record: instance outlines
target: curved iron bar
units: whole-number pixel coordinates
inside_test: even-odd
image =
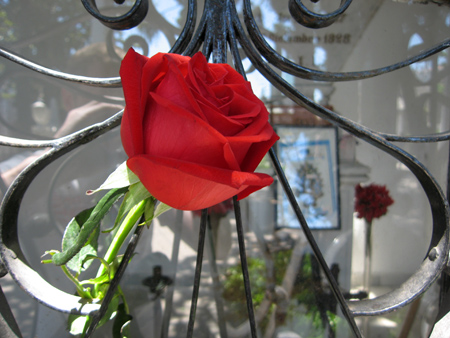
[[[175,43],[170,50],[171,53],[177,53],[181,54],[187,47],[192,38],[194,31],[196,22],[197,12],[197,4],[196,0],[188,0],[188,11],[185,24],[182,31],[179,36]]]
[[[207,43],[203,40],[205,39],[205,34],[208,21],[207,20],[207,16],[205,13],[205,8],[200,19],[198,26],[195,31],[185,50],[181,53],[184,55],[192,56],[194,54],[199,50],[201,45]]]
[[[3,48],[0,48],[0,56],[43,75],[45,75],[71,82],[100,87],[111,88],[121,87],[121,82],[120,77],[105,78],[89,77],[83,76],[79,76],[58,71],[42,66],[38,64],[20,56]]]
[[[261,33],[254,19],[251,7],[250,0],[244,0],[244,21],[246,25],[249,36],[257,49],[269,63],[273,65],[282,71],[303,79],[318,81],[327,81],[334,82],[360,80],[382,75],[411,65],[450,47],[450,39],[446,40],[439,44],[403,61],[380,68],[365,71],[345,72],[324,72],[301,66],[289,60],[281,55],[269,45]]]
[[[7,146],[22,148],[41,148],[56,147],[58,142],[54,140],[27,140],[23,139],[4,136],[0,135],[0,145]]]
[[[28,187],[40,172],[48,165],[74,149],[95,139],[120,124],[123,110],[109,119],[62,138],[54,140],[53,143],[47,145],[53,147],[20,173],[7,191],[0,208],[0,237],[1,259],[11,276],[22,289],[39,302],[58,311],[86,315],[94,314],[100,308],[100,304],[91,304],[81,298],[62,291],[45,281],[28,263],[22,251],[19,243],[17,226],[20,204]]]
[[[403,284],[397,289],[374,299],[361,301],[350,302],[349,306],[354,315],[377,315],[391,311],[410,303],[428,289],[437,278],[447,262],[447,253],[450,247],[449,238],[449,205],[440,187],[426,168],[413,156],[389,142],[378,133],[371,130],[329,110],[312,101],[282,79],[261,57],[245,34],[239,22],[235,22],[235,27],[238,34],[238,39],[241,45],[256,68],[278,89],[296,103],[306,108],[313,113],[387,153],[407,166],[419,181],[429,200],[433,221],[433,231],[427,256],[417,271]],[[327,271],[328,267],[323,267]]]
[[[353,0],[341,0],[340,7],[336,10],[330,13],[326,14],[318,14],[311,11],[307,8],[303,4],[302,0],[289,0],[289,10],[292,16],[297,22],[306,27],[315,29],[320,28],[324,28],[329,26],[335,22],[347,9],[349,7]]]
[[[148,0],[136,0],[134,4],[130,10],[123,15],[116,17],[111,17],[101,14],[96,5],[96,0],[81,0],[86,10],[103,24],[109,28],[116,30],[125,30],[133,28],[143,21],[147,15],[148,9]],[[116,3],[121,4],[125,1],[115,1]]]
[[[149,33],[146,27],[150,26],[155,27],[157,26],[159,31],[167,38],[170,45],[172,46],[169,52],[179,54],[185,49],[191,38],[195,28],[197,9],[197,5],[196,0],[188,0],[187,14],[181,34],[178,28],[168,21],[162,14],[157,11],[152,2],[149,3],[149,8],[152,12],[152,21],[140,26],[139,31]],[[142,55],[149,56],[149,47],[145,39],[140,35],[135,34],[127,37],[123,44],[123,49],[126,50],[131,47],[136,43],[144,49]],[[106,33],[112,37],[113,31],[111,30]],[[111,38],[110,42],[112,47],[113,43]]]
[[[450,140],[450,131],[445,132],[426,135],[404,136],[391,134],[379,133],[379,135],[388,141],[397,142],[421,143],[439,142],[446,141]]]

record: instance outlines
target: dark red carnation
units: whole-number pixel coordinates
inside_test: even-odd
[[[240,200],[253,192],[271,184],[274,180],[268,175],[253,172],[278,137],[268,122],[268,112],[263,103],[253,93],[249,82],[227,64],[209,64],[200,52],[192,57],[160,53],[150,58],[137,54],[131,48],[123,60],[120,72],[126,103],[121,129],[122,143],[129,158],[127,164],[154,197],[174,208],[186,210],[196,210],[209,207],[237,195]]]
[[[394,200],[390,197],[388,189],[384,186],[373,184],[364,187],[358,184],[355,189],[355,210],[357,213],[357,217],[366,219],[367,222],[371,223],[373,219],[381,217],[387,213],[387,208],[394,203]]]

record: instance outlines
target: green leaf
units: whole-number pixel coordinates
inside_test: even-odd
[[[80,315],[70,314],[68,320],[68,331],[73,335],[84,335],[86,332],[92,318],[89,316],[84,316]]]
[[[121,255],[115,258],[119,260],[120,260],[118,264],[114,261],[110,264],[108,264],[108,262],[102,258],[96,256],[88,255],[85,259],[85,263],[89,260],[97,259],[101,261],[101,264],[105,267],[105,271],[102,275],[86,280],[81,281],[79,285],[91,284],[95,285],[100,284],[109,283],[114,276],[114,275],[123,256]]]
[[[80,283],[81,285],[90,284],[94,285],[99,284],[107,283],[110,282],[111,279],[110,279],[108,274],[106,273],[98,277],[86,280],[81,281]]]
[[[85,265],[87,261],[88,262],[92,260],[97,259],[101,262],[101,264],[105,266],[105,268],[109,269],[109,265],[107,261],[104,259],[95,255],[96,254],[90,255],[92,254],[87,254],[89,255],[86,255],[82,263]]]
[[[122,302],[122,304],[119,304],[117,314],[114,321],[113,328],[113,338],[127,338],[131,337],[129,331],[129,325],[133,317],[125,311],[125,306]]]
[[[144,214],[145,216],[145,222],[139,225],[143,225],[147,224],[148,226],[149,227],[152,220],[157,217],[164,213],[173,208],[165,204],[160,202],[155,209],[155,205],[156,201],[154,198],[148,200],[145,206]]]
[[[119,255],[114,258],[110,265],[111,273],[111,278],[113,278],[123,258],[123,255]],[[136,254],[137,253],[133,253],[133,254],[130,259],[130,261]]]
[[[158,217],[159,216],[169,210],[173,208],[172,207],[167,205],[167,204],[160,202],[157,206],[154,213],[154,218]]]
[[[129,187],[129,191],[125,196],[123,201],[119,209],[117,217],[113,228],[103,231],[104,233],[114,230],[126,214],[136,205],[140,202],[144,200],[153,197],[148,191],[142,184],[140,181],[133,184]]]
[[[102,219],[112,206],[128,189],[128,187],[123,187],[125,188],[112,189],[101,199],[90,213],[88,218],[82,225],[74,241],[71,242],[69,246],[63,247],[63,251],[52,256],[52,260],[55,265],[64,265],[76,255],[86,244],[90,239],[92,235],[98,228]]]
[[[97,226],[93,231],[87,243],[81,249],[71,260],[67,262],[67,267],[73,271],[79,274],[90,266],[91,262],[84,264],[86,256],[91,255],[96,255],[98,247],[99,228]],[[62,249],[63,251],[67,249],[76,244],[76,242],[79,236],[82,225],[88,220],[94,208],[90,208],[81,212],[75,217],[71,220],[66,228],[62,242]]]
[[[71,274],[66,265],[62,265],[61,268],[67,277],[73,282],[76,287],[77,292],[79,296],[83,298],[88,300],[92,300],[94,297],[92,296],[90,288],[84,288],[84,286],[80,284],[80,283],[76,277]]]
[[[120,188],[129,186],[138,182],[140,182],[139,178],[128,168],[125,161],[112,173],[108,177],[104,183],[98,188],[94,190],[87,191],[87,194],[90,195],[95,193],[101,190],[107,190],[116,188]]]
[[[147,224],[147,227],[149,227],[151,222],[152,221],[154,217],[154,213],[156,200],[153,198],[147,200],[144,207],[144,220],[145,218],[144,224]],[[144,225],[142,224],[141,224],[139,225]]]

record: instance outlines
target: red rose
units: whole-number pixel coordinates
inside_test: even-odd
[[[140,55],[130,49],[123,61],[120,72],[126,103],[121,129],[122,143],[129,158],[127,164],[154,197],[174,208],[185,210],[204,209],[237,195],[240,200],[253,192],[271,184],[273,179],[268,175],[253,172],[269,149],[279,138],[268,122],[268,112],[263,103],[253,93],[249,82],[227,64],[209,64],[200,52],[191,58],[175,54],[157,54],[151,58]]]
[[[364,187],[359,184],[355,188],[355,209],[358,218],[365,218],[367,222],[371,223],[373,219],[378,218],[386,214],[388,207],[394,203],[394,200],[390,197],[388,189],[384,186],[373,184]]]

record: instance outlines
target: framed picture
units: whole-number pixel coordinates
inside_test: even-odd
[[[280,138],[277,148],[278,157],[302,212],[308,224],[311,229],[340,229],[340,221],[339,184],[337,131],[335,127],[278,126],[276,130]],[[300,228],[300,225],[279,182],[276,191],[276,222],[278,227]]]

